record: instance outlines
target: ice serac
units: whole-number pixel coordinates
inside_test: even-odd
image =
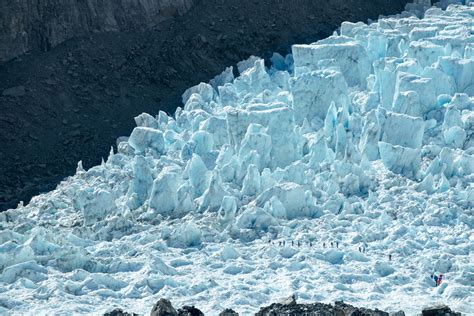
[[[165,215],[170,215],[176,207],[177,203],[177,195],[176,193],[179,186],[179,179],[180,175],[171,168],[165,168],[157,177],[154,181],[153,184],[149,203],[149,207],[157,212],[157,213]]]
[[[379,150],[381,158],[385,166],[392,172],[401,174],[408,177],[416,177],[419,171],[421,162],[421,151],[418,149],[414,149],[397,145],[393,145],[382,141],[379,144]]]
[[[294,45],[292,51],[294,60],[295,74],[298,74],[306,69],[313,70],[317,70],[327,65],[340,69],[346,80],[349,86],[359,86],[364,89],[366,85],[366,78],[370,75],[372,68],[372,64],[366,49],[361,42],[349,37],[341,36],[334,36],[310,45]]]
[[[153,177],[147,161],[142,155],[136,155],[132,164],[133,179],[129,188],[128,197],[129,195],[128,205],[131,209],[135,209],[141,206],[149,197],[153,182]]]
[[[301,157],[302,153],[301,144],[294,130],[294,122],[293,109],[286,107],[272,108],[252,111],[235,109],[230,109],[226,112],[227,116],[227,125],[230,144],[234,147],[235,151],[239,152],[247,131],[250,124],[258,124],[265,127],[268,134],[271,135],[271,142],[270,161],[271,167],[284,167]]]
[[[134,148],[136,152],[140,153],[144,153],[146,149],[149,149],[161,154],[164,150],[164,142],[163,133],[160,131],[152,128],[146,127],[136,127],[132,132],[128,141],[130,145]]]
[[[321,119],[325,118],[331,103],[335,101],[343,102],[344,98],[347,94],[348,88],[345,79],[339,71],[329,70],[314,70],[316,71],[306,72],[292,79],[291,84],[293,99],[293,105],[295,120],[298,124],[302,124],[305,118],[310,122],[316,117]]]
[[[205,311],[211,315],[223,305],[240,307],[245,315],[253,313],[256,307],[291,291],[310,300],[350,300],[387,309],[405,309],[410,315],[418,311],[420,301],[442,300],[469,314],[474,308],[472,297],[472,231],[474,227],[474,166],[473,27],[474,5],[451,5],[427,10],[428,0],[412,4],[413,11],[371,23],[343,23],[340,34],[310,45],[294,45],[292,56],[273,55],[269,68],[261,58],[253,56],[237,65],[240,75],[235,79],[231,67],[207,83],[192,87],[183,94],[183,106],[171,116],[161,111],[156,117],[144,113],[135,118],[137,126],[128,138],[120,138],[117,154],[113,150],[105,163],[85,171],[80,162],[75,176],[66,179],[53,191],[34,198],[30,204],[0,214],[0,313],[29,313],[74,312],[96,313],[102,304],[130,302],[149,310],[150,294],[171,297],[183,303],[206,302]],[[430,274],[446,274],[442,286],[434,287]],[[278,287],[261,287],[261,279]],[[29,297],[21,302],[14,297]],[[229,291],[228,284],[239,291]]]
[[[416,149],[421,147],[424,133],[424,123],[423,119],[395,113],[388,113],[384,123],[382,141],[393,144]]]

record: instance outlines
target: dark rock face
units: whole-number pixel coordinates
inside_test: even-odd
[[[359,308],[340,302],[336,302],[334,306],[329,304],[318,303],[308,304],[299,304],[294,300],[281,303],[276,303],[269,306],[261,308],[259,312],[254,315],[257,316],[296,316],[300,315],[309,316],[319,316],[323,315],[332,316],[389,316],[389,314],[385,312],[377,310],[372,310],[363,308]]]
[[[153,1],[141,0],[94,0],[88,1],[66,0],[38,1],[27,0],[18,0],[14,1],[1,1],[0,6],[0,20],[3,24],[0,28],[0,64],[31,50],[37,50],[46,51],[70,38],[87,35],[94,32],[115,31],[124,31],[136,29],[142,29],[154,26],[160,22],[175,15],[185,13],[191,6],[194,0],[157,0]]]
[[[422,311],[422,316],[461,316],[461,313],[456,312],[451,310],[448,306],[433,306],[435,307],[424,308]]]
[[[161,298],[156,304],[155,304],[150,314],[150,316],[178,316],[178,312],[176,311],[169,300]]]
[[[15,97],[22,96],[25,94],[25,87],[23,86],[17,86],[15,87],[9,88],[4,90],[2,94],[4,96],[11,96]]]
[[[138,316],[138,314],[132,313],[130,313],[126,312],[119,308],[118,308],[104,314],[103,316]]]

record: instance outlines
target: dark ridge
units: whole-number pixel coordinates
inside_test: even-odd
[[[172,114],[180,103],[180,97],[184,90],[202,81],[208,81],[227,67],[253,55],[269,57],[272,52],[288,53],[292,43],[313,42],[328,36],[344,21],[361,21],[402,11],[408,0],[343,0],[325,1],[303,0],[198,0],[186,14],[161,23],[156,28],[144,31],[107,32],[69,40],[46,52],[33,52],[0,66],[0,211],[15,207],[19,201],[29,202],[32,196],[51,190],[65,177],[73,175],[78,161],[82,159],[85,169],[97,164],[106,156],[118,136],[129,135],[134,125],[133,117],[143,112],[155,114],[162,110]]]

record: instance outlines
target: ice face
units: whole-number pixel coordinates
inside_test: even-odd
[[[235,79],[231,67],[210,81],[188,89],[183,95],[183,105],[172,117],[161,111],[156,117],[143,113],[135,119],[137,126],[128,138],[120,139],[117,154],[112,151],[106,162],[85,172],[79,162],[76,175],[65,180],[53,191],[34,198],[29,205],[0,214],[0,314],[10,309],[15,313],[97,313],[116,303],[145,314],[159,297],[172,297],[177,304],[204,302],[198,307],[212,315],[224,305],[248,315],[258,307],[290,292],[308,300],[345,300],[372,307],[418,313],[421,302],[441,301],[465,313],[472,312],[472,230],[474,226],[474,49],[473,30],[474,5],[450,5],[455,0],[439,2],[446,11],[429,7],[429,1],[418,1],[408,7],[411,11],[370,24],[344,22],[339,34],[313,44],[295,45],[291,56],[272,55],[273,66],[267,69],[263,60],[253,56],[237,65],[240,75]],[[432,288],[430,273],[445,273],[443,287]],[[12,298],[29,297],[29,301]],[[266,287],[256,280],[265,280]]]
[[[384,123],[382,140],[391,144],[403,146],[411,148],[421,148],[424,132],[424,123],[423,119],[395,113],[388,113]]]
[[[297,123],[301,124],[305,118],[310,122],[316,117],[323,119],[326,117],[330,105],[333,100],[339,100],[342,96],[347,95],[348,88],[345,80],[341,73],[337,71],[312,71],[293,78],[291,82],[292,88],[294,116]]]
[[[158,130],[148,127],[136,127],[133,131],[128,141],[132,148],[134,148],[136,152],[140,153],[144,153],[146,149],[149,149],[161,153],[164,151],[164,140],[162,132]]]
[[[153,183],[153,177],[150,168],[146,159],[140,155],[136,155],[132,164],[133,179],[129,188],[128,197],[129,195],[128,206],[133,210],[143,205],[144,201],[148,200]]]

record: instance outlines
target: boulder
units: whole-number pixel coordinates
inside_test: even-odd
[[[130,313],[126,312],[119,308],[117,308],[109,312],[104,313],[104,315],[102,316],[138,316],[138,314],[132,313]]]
[[[239,316],[239,314],[233,310],[228,308],[226,309],[219,314],[219,316]]]
[[[174,309],[170,301],[166,299],[162,298],[155,304],[150,314],[150,316],[179,316],[178,312]]]
[[[178,315],[181,316],[204,316],[204,314],[198,309],[193,306],[183,306],[182,308],[178,310]]]
[[[422,311],[422,316],[461,316],[461,313],[456,312],[451,310],[448,306],[442,305],[440,306],[435,306],[424,308]]]

